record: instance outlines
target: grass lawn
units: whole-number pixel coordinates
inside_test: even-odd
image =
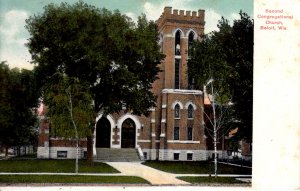
[[[116,184],[149,184],[149,182],[141,178],[132,176],[73,176],[51,175],[0,175],[0,183],[88,183],[105,184],[109,183]]]
[[[179,174],[214,174],[214,163],[207,161],[193,162],[195,161],[147,161],[143,163],[143,164],[148,166],[154,168],[167,172],[169,172]],[[218,164],[218,174],[244,174],[248,175],[252,174],[252,170],[248,168],[247,168],[232,166],[224,164]]]
[[[30,159],[28,160],[24,159],[20,160],[16,159],[11,159],[13,160],[0,160],[0,172],[42,172],[65,173],[71,173],[75,171],[75,160],[56,160],[34,159]],[[79,160],[79,172],[82,173],[116,173],[120,172],[118,171],[112,167],[104,163],[96,162],[94,162],[94,166],[89,166],[87,165],[85,160]]]
[[[250,184],[236,179],[232,177],[218,177],[216,178],[212,176],[210,177],[177,177],[177,178],[185,181],[188,182],[195,184],[205,184],[210,183],[227,184]]]

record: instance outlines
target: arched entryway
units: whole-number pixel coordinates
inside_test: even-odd
[[[106,117],[103,117],[99,120],[98,121],[96,127],[96,148],[110,148],[111,140],[111,125],[109,121]]]
[[[134,121],[131,119],[129,118],[125,120],[122,125],[121,140],[121,148],[135,148],[136,140],[136,127]]]

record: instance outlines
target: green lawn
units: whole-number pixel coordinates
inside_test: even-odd
[[[216,178],[212,176],[210,177],[177,177],[177,178],[185,181],[188,182],[195,184],[209,184],[213,183],[224,184],[250,184],[234,179],[236,178],[230,177],[218,177]]]
[[[148,184],[150,183],[141,178],[132,176],[73,176],[51,175],[0,175],[0,183],[88,183],[105,184],[109,183],[116,184]]]
[[[28,160],[25,159],[21,160],[14,159],[12,160],[0,160],[0,172],[42,172],[65,173],[71,173],[75,171],[75,160],[40,160],[36,159]],[[80,160],[79,163],[79,172],[82,173],[117,173],[120,172],[105,163],[95,162],[94,161],[94,166],[89,166],[87,165],[85,160]]]
[[[179,174],[214,174],[214,163],[207,161],[193,162],[195,161],[175,161],[177,162],[171,161],[147,161],[143,163],[143,164],[148,166],[154,168],[164,171]],[[252,173],[251,169],[247,168],[233,166],[222,164],[218,164],[218,174],[244,174],[249,175]]]

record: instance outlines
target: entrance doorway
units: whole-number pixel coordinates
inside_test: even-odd
[[[96,127],[96,148],[110,148],[111,138],[111,125],[108,119],[104,117],[103,117],[99,120],[98,121]]]
[[[122,136],[121,141],[121,148],[135,148],[136,130],[135,124],[133,120],[131,119],[127,119],[123,122],[122,126],[122,130],[121,135]]]

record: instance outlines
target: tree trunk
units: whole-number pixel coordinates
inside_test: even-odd
[[[8,157],[8,146],[5,146],[5,157]]]
[[[89,166],[93,166],[93,154],[94,156],[93,149],[93,139],[95,127],[97,115],[98,115],[98,112],[95,112],[94,115],[94,119],[96,119],[92,122],[91,127],[91,133],[88,137],[87,135],[87,163]]]
[[[75,164],[76,162],[75,169],[75,173],[78,174],[79,168],[78,160],[79,156],[78,157],[79,153],[79,139],[77,136],[76,143],[76,160]]]
[[[87,163],[89,166],[93,166],[93,136],[87,136]]]

